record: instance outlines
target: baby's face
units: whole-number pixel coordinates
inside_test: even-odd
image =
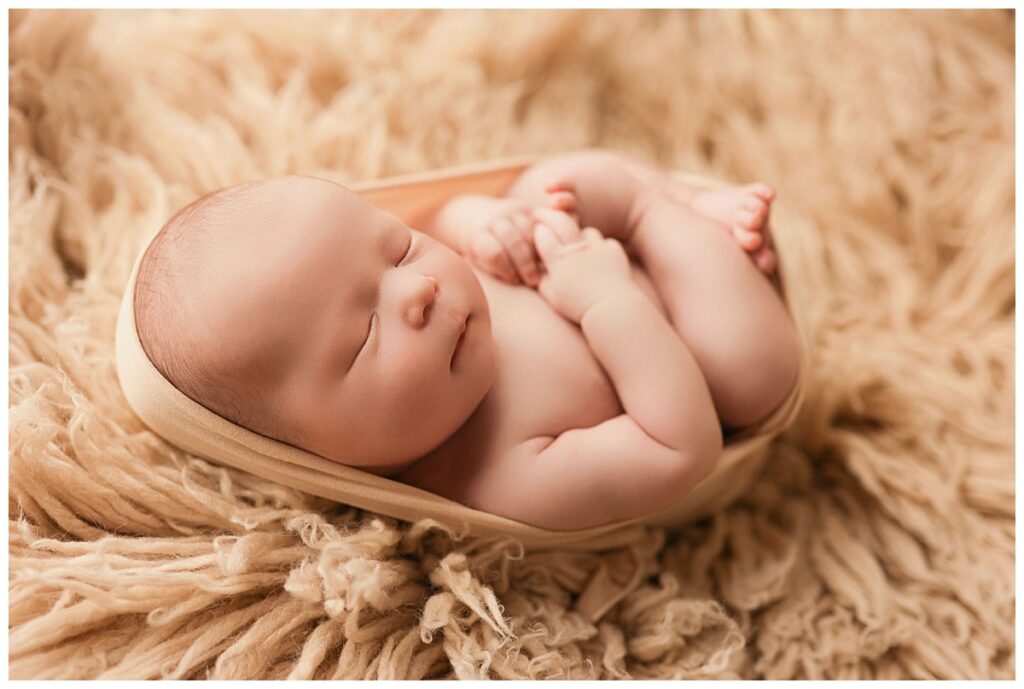
[[[479,282],[467,262],[447,246],[415,230],[341,186],[314,178],[288,177],[260,183],[260,201],[230,211],[243,231],[234,235],[243,238],[222,249],[209,279],[214,283],[201,301],[208,320],[225,336],[218,340],[218,359],[242,379],[257,378],[266,384],[282,422],[305,433],[305,449],[349,465],[385,467],[415,460],[439,445],[466,421],[494,381],[495,361],[488,305]]]

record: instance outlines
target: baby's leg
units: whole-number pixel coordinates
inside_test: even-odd
[[[670,319],[698,362],[707,381],[721,422],[729,429],[741,428],[763,419],[778,406],[792,388],[798,363],[795,334],[780,297],[724,226],[695,208],[696,195],[683,193],[681,187],[658,169],[627,157],[604,151],[587,151],[549,159],[525,172],[508,192],[539,204],[548,201],[548,189],[561,182],[571,184],[581,225],[592,225],[623,242],[645,267],[669,313]],[[728,210],[719,196],[719,212]]]
[[[709,385],[721,422],[729,429],[737,429],[756,423],[769,415],[784,400],[795,382],[798,364],[797,336],[780,297],[766,277],[753,265],[733,239],[722,232],[714,222],[664,194],[656,194],[644,208],[632,233],[633,247],[654,282],[675,327],[696,358]]]
[[[768,275],[774,272],[777,261],[768,226],[770,207],[775,191],[763,183],[717,188],[704,188],[681,182],[642,160],[622,153],[596,149],[588,149],[545,159],[527,170],[509,189],[508,195],[527,200],[536,205],[546,205],[574,212],[582,226],[591,225],[626,243],[625,233],[635,222],[627,215],[637,204],[636,196],[658,188],[683,205],[713,220],[743,248],[761,271]]]
[[[632,224],[630,214],[636,205],[639,183],[635,173],[626,170],[619,155],[611,152],[599,150],[588,150],[547,158],[527,169],[512,185],[507,192],[507,196],[521,199],[538,206],[553,206],[575,213],[581,227],[596,227],[607,236],[616,238],[628,247],[628,232]],[[565,194],[567,202],[558,204],[558,193],[553,194],[547,190],[557,187],[564,188],[567,183],[572,189],[572,194]]]

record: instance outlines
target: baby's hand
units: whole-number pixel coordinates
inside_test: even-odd
[[[627,254],[621,244],[615,239],[605,238],[599,230],[589,227],[581,231],[575,220],[566,213],[548,209],[537,209],[534,214],[538,221],[534,231],[535,246],[547,272],[540,281],[538,290],[543,298],[564,317],[578,324],[588,309],[602,299],[633,286]]]
[[[533,246],[533,230],[535,222],[532,213],[533,205],[517,199],[504,199],[500,205],[499,211],[485,222],[482,228],[466,237],[465,255],[479,268],[511,284],[525,284],[534,288],[540,281],[540,263]]]

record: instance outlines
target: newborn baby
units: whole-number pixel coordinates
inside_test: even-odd
[[[577,529],[652,513],[678,500],[715,467],[724,435],[766,418],[786,397],[795,382],[798,363],[796,335],[782,302],[769,280],[776,264],[766,228],[772,190],[760,184],[708,192],[681,183],[642,161],[607,151],[586,151],[543,160],[523,173],[503,199],[466,195],[450,200],[421,227],[411,228],[339,184],[298,176],[242,184],[205,196],[178,212],[154,240],[140,266],[134,297],[139,338],[155,367],[188,397],[239,425],[344,464],[393,478],[481,510],[547,528]]]

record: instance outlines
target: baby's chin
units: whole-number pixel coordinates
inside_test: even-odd
[[[398,419],[384,425],[371,432],[367,429],[354,432],[360,437],[346,436],[336,436],[324,440],[323,445],[311,441],[304,449],[341,464],[372,473],[385,476],[398,473],[417,461],[429,455],[442,446],[459,430],[475,409],[477,405],[464,415],[455,416],[448,414],[434,418],[430,424],[419,424],[416,429]]]
[[[368,473],[385,477],[394,477],[400,474],[418,461],[413,459],[412,461],[396,463],[363,466],[355,467]]]
[[[467,425],[480,408],[494,384],[496,370],[493,343],[488,337],[487,341],[476,343],[483,350],[479,353],[483,359],[477,362],[477,369],[471,374],[472,380],[459,394],[460,401],[465,401],[466,405],[461,413],[443,418],[437,418],[429,436],[423,437],[419,443],[389,448],[390,453],[382,447],[383,454],[390,459],[379,458],[363,467],[366,471],[385,476],[397,474],[420,460],[430,457],[450,443]]]

